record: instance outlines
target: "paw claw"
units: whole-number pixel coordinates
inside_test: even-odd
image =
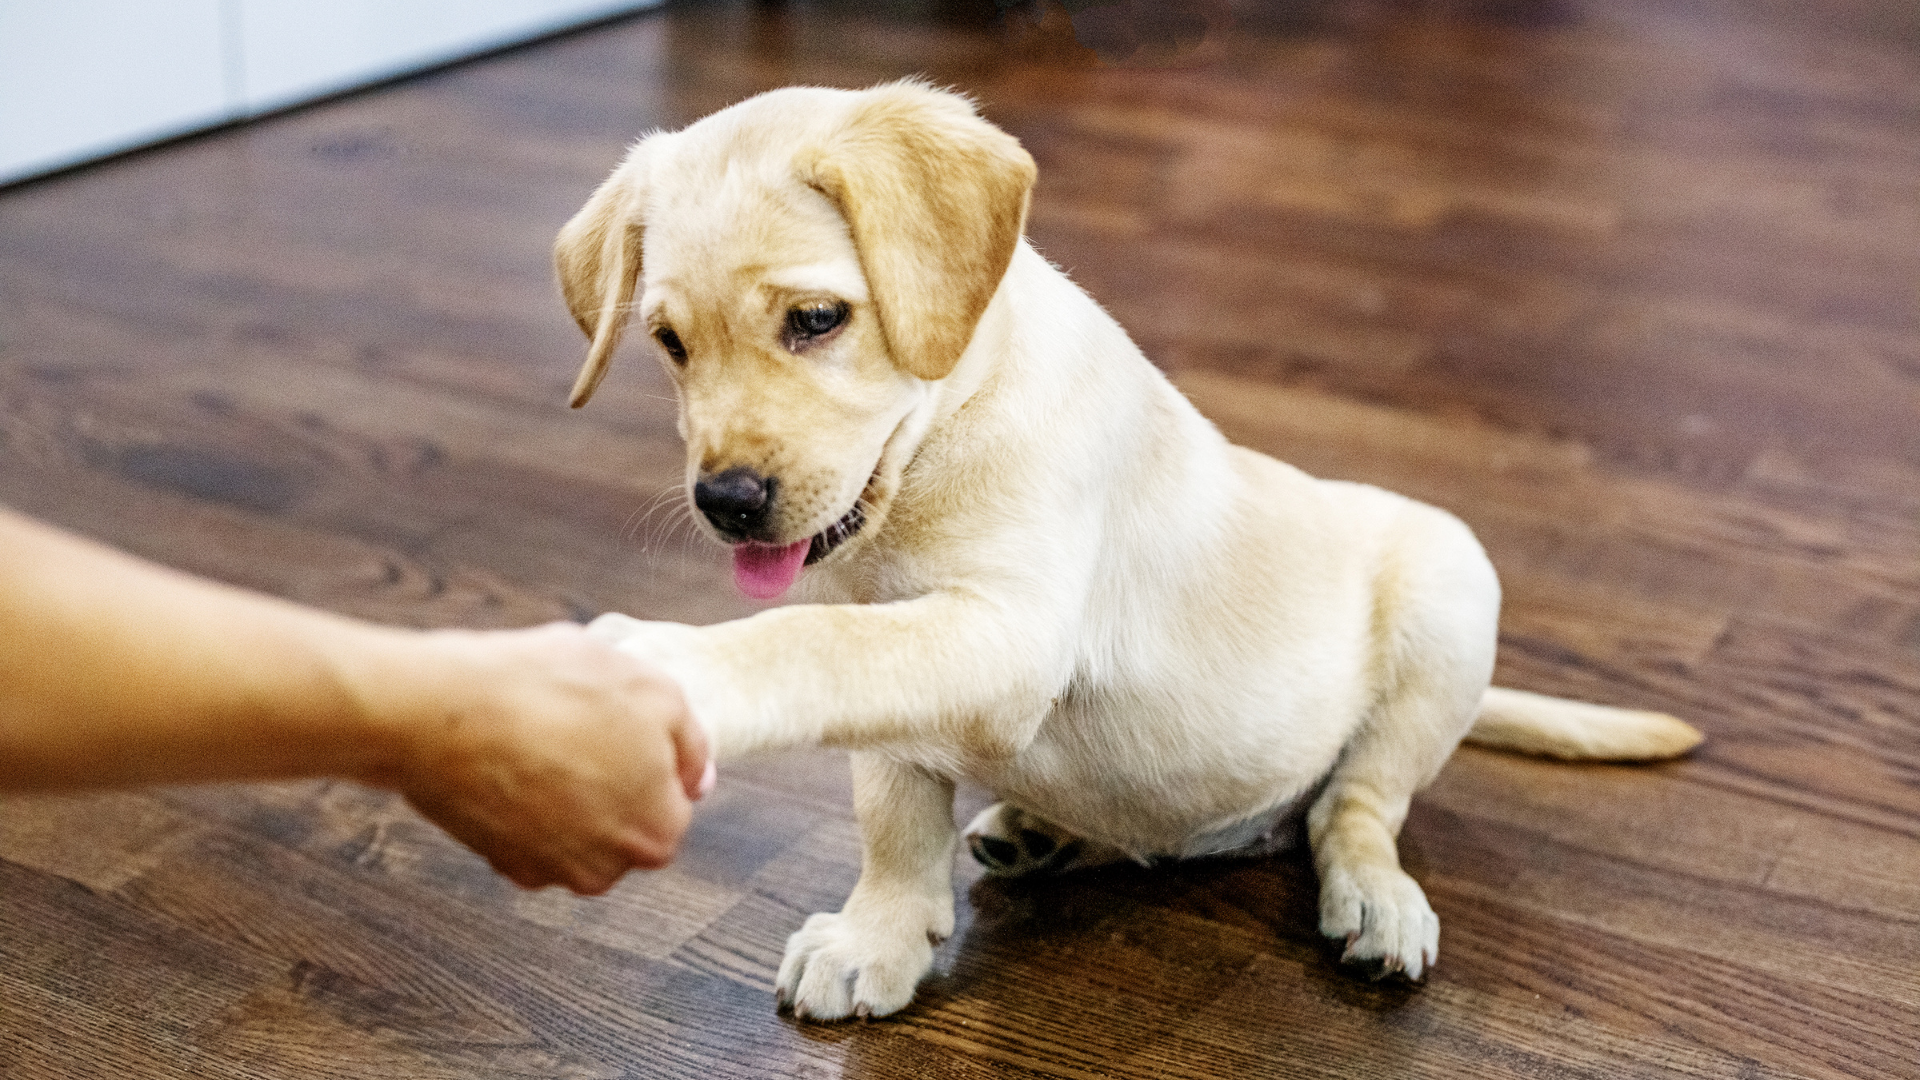
[[[1414,983],[1421,982],[1437,956],[1438,921],[1417,882],[1396,867],[1372,866],[1333,866],[1323,873],[1321,905],[1323,934],[1342,943],[1340,962],[1360,977],[1377,980],[1397,974]]]
[[[933,955],[930,941],[937,940],[938,923],[950,924],[951,915],[935,911],[931,920],[919,911],[900,919],[853,918],[843,913],[813,915],[790,939],[776,981],[776,1000],[790,1003],[796,1020],[825,1021],[890,1015],[909,1004],[919,979],[931,968]]]

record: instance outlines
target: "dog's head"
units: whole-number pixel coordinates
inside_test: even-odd
[[[631,314],[644,326],[679,390],[681,432],[687,443],[689,496],[715,535],[734,546],[736,578],[744,592],[764,598],[781,595],[805,563],[817,562],[877,531],[917,434],[902,439],[930,384],[952,373],[1009,265],[1021,234],[1035,169],[1018,142],[979,117],[965,98],[906,81],[859,92],[800,87],[763,94],[678,131],[644,138],[560,233],[554,256],[565,300],[592,344],[571,396],[575,408],[585,403],[601,380]]]

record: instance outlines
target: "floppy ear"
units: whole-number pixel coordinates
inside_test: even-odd
[[[888,347],[900,368],[921,379],[941,379],[952,371],[1008,267],[1022,232],[1036,168],[1017,140],[979,117],[966,99],[914,82],[899,82],[869,90],[854,107],[845,125],[823,144],[803,152],[795,162],[802,180],[832,199],[849,226]]]
[[[644,167],[637,147],[561,230],[554,247],[555,267],[564,298],[577,324],[590,339],[589,353],[570,394],[570,405],[576,409],[587,402],[603,378],[622,335],[641,269],[642,216]]]

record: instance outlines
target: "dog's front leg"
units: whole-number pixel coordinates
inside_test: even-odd
[[[810,605],[773,609],[742,620],[700,627],[604,614],[588,627],[595,635],[662,669],[679,683],[721,763],[756,751],[825,745],[857,750],[932,743],[975,757],[1011,757],[1029,741],[1071,668],[1071,625],[1056,614],[1065,604],[1035,604],[1014,610],[965,595],[934,593],[903,602],[869,605]]]
[[[778,999],[800,1018],[822,1020],[887,1015],[904,1007],[932,963],[932,946],[952,933],[955,918],[950,869],[957,836],[952,816],[952,781],[872,753],[852,754],[855,805],[863,840],[863,873],[841,912],[815,914],[790,938],[776,980]]]

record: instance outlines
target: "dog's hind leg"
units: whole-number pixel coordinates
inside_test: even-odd
[[[817,1020],[887,1015],[905,1006],[932,963],[932,946],[952,933],[955,922],[951,872],[956,833],[952,816],[953,782],[929,772],[870,753],[856,753],[851,756],[855,805],[863,842],[862,874],[841,912],[814,914],[790,937],[776,979],[777,998],[799,1018]]]
[[[1401,867],[1395,842],[1414,794],[1435,775],[1470,724],[1479,694],[1477,688],[1402,682],[1354,737],[1307,815],[1308,833],[1320,882],[1320,924],[1323,935],[1345,942],[1341,960],[1376,978],[1397,973],[1417,982],[1438,956],[1439,922],[1419,885]]]
[[[1499,588],[1476,544],[1453,562],[1428,563],[1453,573],[1383,574],[1377,603],[1379,696],[1343,752],[1307,815],[1308,835],[1320,881],[1321,933],[1344,943],[1341,960],[1375,977],[1398,973],[1417,982],[1438,956],[1439,922],[1421,888],[1400,866],[1396,841],[1414,794],[1433,779],[1473,722],[1493,668]]]
[[[975,860],[996,876],[1022,876],[1041,873],[1059,873],[1130,860],[1129,854],[1117,848],[1079,837],[1044,818],[1002,801],[977,814],[962,834]]]
[[[1324,935],[1344,942],[1341,961],[1377,978],[1398,972],[1417,982],[1437,958],[1439,923],[1420,886],[1399,865],[1395,839],[1407,812],[1411,793],[1387,789],[1358,778],[1336,778],[1309,812],[1309,833],[1320,882],[1320,928]]]

